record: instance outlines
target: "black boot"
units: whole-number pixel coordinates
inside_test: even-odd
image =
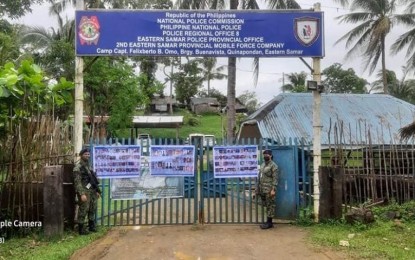
[[[88,223],[89,231],[92,232],[97,232],[96,225],[95,226],[95,221],[91,220],[90,219]]]
[[[274,227],[272,222],[272,218],[270,217],[268,217],[267,220],[267,222],[266,222],[259,227],[262,229],[267,229],[272,228]]]
[[[87,235],[88,233],[89,232],[84,229],[84,225],[83,223],[79,223],[78,225],[78,229],[79,235]]]

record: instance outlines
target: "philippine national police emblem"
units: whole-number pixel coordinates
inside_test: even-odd
[[[319,37],[320,33],[320,19],[311,17],[304,17],[300,18],[296,18],[294,24],[294,33],[297,40],[303,45],[307,47],[312,45]]]
[[[87,16],[82,16],[78,27],[78,33],[81,45],[85,45],[85,44],[89,45],[93,44],[97,45],[100,37],[100,25],[97,17],[92,15],[89,19]]]

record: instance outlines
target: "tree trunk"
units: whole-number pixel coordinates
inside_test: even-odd
[[[208,79],[207,82],[207,96],[210,97],[210,79]]]
[[[383,80],[384,93],[387,94],[389,93],[388,87],[386,67],[385,47],[385,36],[383,36],[382,39],[381,43],[382,53],[382,82]]]
[[[236,125],[236,114],[235,107],[236,85],[236,58],[234,57],[229,57],[228,60],[228,75],[227,98],[227,142],[228,144],[232,144],[234,140],[234,132]]]
[[[228,75],[227,98],[227,143],[232,144],[234,140],[235,131],[236,127],[236,113],[235,109],[236,77],[236,57],[228,57]],[[238,0],[230,0],[230,9],[237,9],[239,2]]]

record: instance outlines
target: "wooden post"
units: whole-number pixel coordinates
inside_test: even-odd
[[[62,236],[64,228],[63,191],[63,166],[59,165],[60,166],[47,166],[43,168],[43,194],[44,216],[43,224],[45,236],[50,237]]]
[[[73,230],[75,225],[75,215],[76,211],[75,196],[76,196],[74,184],[73,172],[74,164],[63,164],[63,174],[62,178],[63,184],[62,182],[63,188],[63,204],[64,218],[64,222],[65,228],[70,228],[68,229]]]
[[[340,167],[320,167],[319,178],[320,192],[321,190],[319,213],[320,220],[327,219],[340,219],[342,216],[342,199],[343,191],[342,189],[343,185],[344,169]]]

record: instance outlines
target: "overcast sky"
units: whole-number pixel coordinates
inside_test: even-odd
[[[311,79],[311,73],[309,70],[299,58],[261,58],[258,84],[256,88],[254,87],[253,74],[253,59],[249,58],[237,59],[237,71],[236,94],[238,96],[247,90],[254,91],[262,104],[266,103],[281,92],[283,74],[305,71],[310,74],[309,79]],[[366,79],[370,82],[374,81],[377,71],[381,68],[379,64],[374,74],[370,76],[367,71],[364,71],[363,60],[358,57],[351,59],[345,60],[346,51],[344,42],[334,45],[337,40],[356,25],[341,24],[334,18],[350,12],[350,10],[342,8],[331,0],[320,0],[321,5],[321,9],[324,13],[325,27],[325,56],[321,62],[321,70],[337,62],[342,63],[344,69],[353,68],[358,76]],[[34,6],[33,12],[19,20],[18,22],[35,26],[41,26],[45,27],[56,26],[56,21],[49,17],[47,5],[42,6]],[[402,74],[401,67],[405,64],[404,53],[395,56],[387,55],[387,68],[395,71],[399,78]],[[397,26],[393,28],[387,39],[388,47],[402,34],[409,29]],[[227,80],[217,81],[211,81],[211,87],[219,90],[226,95]],[[314,2],[306,0],[296,1],[301,5],[303,9],[308,9],[312,8]],[[223,65],[227,65],[227,59],[223,58],[218,58],[218,66]],[[162,71],[163,69],[161,65],[157,74],[159,76],[159,80],[164,81],[164,77]],[[68,11],[68,18],[74,18],[74,11]],[[311,58],[305,58],[306,62],[311,65]],[[169,95],[169,88],[167,87],[165,93]]]

